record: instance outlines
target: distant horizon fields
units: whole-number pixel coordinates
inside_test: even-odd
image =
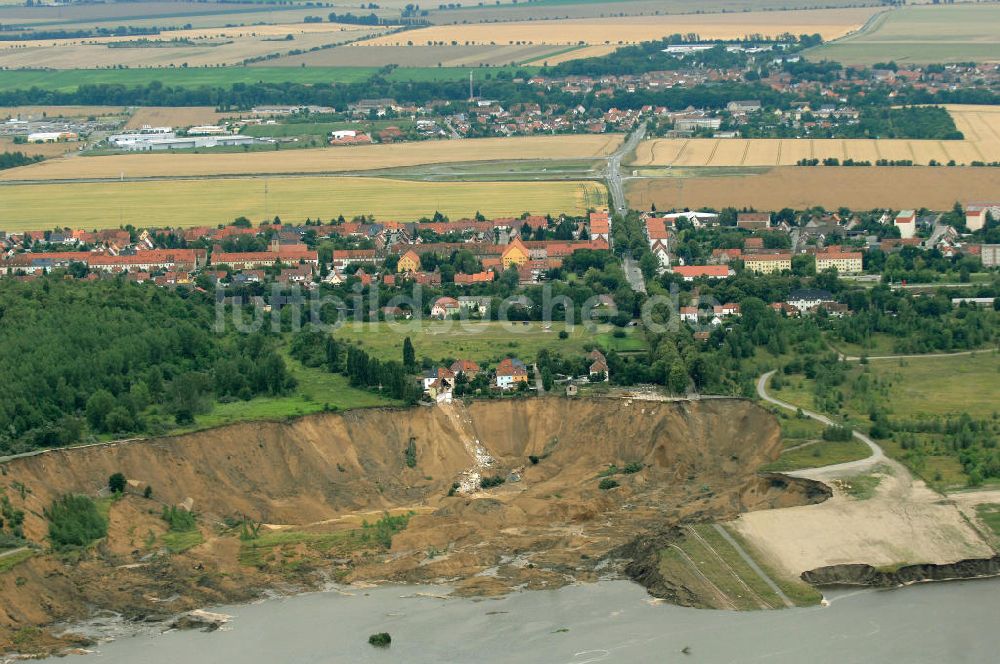
[[[900,64],[926,64],[976,61],[981,62],[1000,62],[1000,35],[996,29],[1000,22],[1000,3],[977,4],[909,6],[893,9],[878,16],[864,29],[855,34],[805,51],[805,55],[812,60],[832,60],[848,65],[870,65],[882,62],[894,61]]]

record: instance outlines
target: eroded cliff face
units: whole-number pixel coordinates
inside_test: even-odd
[[[886,588],[922,582],[982,578],[1000,576],[1000,555],[989,558],[972,558],[944,564],[921,564],[907,565],[891,569],[881,569],[865,564],[846,564],[823,567],[807,571],[802,574],[803,580],[817,586],[865,586]]]
[[[670,403],[547,398],[474,403],[468,406],[359,411],[311,416],[287,423],[246,423],[179,437],[50,452],[5,464],[0,483],[15,506],[27,511],[26,534],[44,547],[48,528],[42,511],[62,493],[98,494],[112,473],[123,472],[131,483],[127,495],[111,504],[109,537],[70,557],[43,552],[0,576],[0,646],[7,647],[20,628],[83,617],[95,609],[112,609],[132,618],[159,618],[206,603],[244,600],[272,587],[292,590],[330,581],[447,581],[463,593],[498,593],[516,587],[543,588],[597,578],[600,560],[631,540],[691,519],[731,518],[741,511],[812,502],[778,481],[756,477],[756,469],[780,453],[779,427],[769,412],[741,399]],[[164,505],[187,504],[195,511],[204,542],[181,553],[171,553],[163,544],[167,528],[160,515]],[[389,551],[363,537],[363,521],[374,522],[385,512],[411,515],[407,528],[394,536]],[[454,483],[474,484],[475,475],[507,477],[506,483],[491,490],[449,493]],[[621,486],[605,491],[597,486],[608,465],[642,467],[636,472],[614,474]],[[258,539],[240,538],[240,529],[223,525],[245,517],[261,525]],[[405,450],[412,441],[416,465],[408,467]],[[144,487],[152,487],[152,498],[142,497]]]

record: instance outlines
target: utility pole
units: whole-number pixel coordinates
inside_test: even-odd
[[[473,71],[470,70],[469,75],[469,100],[470,102],[474,100],[473,81]]]

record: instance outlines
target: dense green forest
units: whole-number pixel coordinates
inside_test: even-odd
[[[216,400],[249,399],[260,394],[283,394],[294,385],[276,348],[277,340],[262,333],[219,336],[212,331],[214,316],[211,300],[201,295],[114,280],[89,284],[50,278],[24,283],[8,279],[0,280],[0,392],[0,454],[24,452],[38,447],[71,444],[104,435],[159,433],[175,423],[189,424],[196,414],[208,411]]]
[[[35,163],[42,160],[43,156],[29,156],[19,151],[17,152],[4,152],[0,153],[0,170],[8,169]]]
[[[953,117],[946,109],[936,106],[922,106],[918,107],[888,108],[866,108],[862,111],[859,123],[846,136],[851,137],[878,138],[907,138],[945,140],[960,140],[965,137],[956,127]]]

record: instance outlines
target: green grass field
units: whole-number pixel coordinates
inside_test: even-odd
[[[16,566],[26,561],[35,555],[36,551],[33,549],[26,549],[0,556],[0,575],[12,569]]]
[[[775,472],[785,472],[807,468],[818,467],[847,462],[867,458],[871,453],[867,445],[854,438],[848,441],[818,441],[784,451],[777,460],[760,469]]]
[[[181,553],[204,542],[204,538],[199,530],[182,532],[169,532],[163,535],[161,539],[164,546],[172,553]]]
[[[809,606],[819,604],[822,599],[822,593],[800,579],[780,572],[774,568],[760,552],[734,529],[723,525],[726,530],[735,540],[789,598],[792,602],[799,606]]]
[[[675,545],[668,547],[661,552],[660,571],[673,582],[682,584],[710,601],[716,608],[731,608],[729,604],[719,602],[715,589],[722,592],[736,610],[780,609],[785,606],[782,600],[746,562],[732,546],[709,523],[687,527],[687,536]],[[777,585],[798,605],[811,605],[818,602],[820,595],[800,581],[778,577],[768,572]],[[759,557],[751,553],[755,560],[759,565]]]
[[[82,85],[117,84],[130,87],[158,81],[167,86],[189,88],[222,86],[228,87],[234,84],[273,83],[291,82],[305,84],[328,83],[354,83],[366,80],[379,71],[377,67],[231,67],[53,70],[5,70],[0,78],[0,92],[35,87],[46,90],[73,91]],[[396,69],[387,76],[388,80],[420,82],[456,80],[467,80],[471,69],[456,67],[402,67]],[[496,67],[488,70],[492,75],[505,70],[511,72],[521,69],[532,71],[538,68],[524,68]]]
[[[405,131],[414,124],[411,120],[393,120],[365,121],[361,123],[344,121],[334,122],[294,122],[273,124],[251,125],[243,129],[242,134],[257,137],[268,137],[327,136],[331,131],[349,129],[371,131],[377,131],[390,126],[395,126]]]
[[[939,63],[1000,60],[1000,36],[995,29],[1000,23],[1000,4],[966,4],[957,5],[913,6],[894,9],[878,17],[866,28],[857,33],[806,51],[807,58],[814,60],[828,59],[848,64],[868,65],[893,60],[899,63]]]
[[[871,424],[868,411],[872,400],[893,419],[906,420],[954,417],[964,413],[982,421],[992,421],[999,411],[1000,355],[993,351],[983,351],[973,355],[944,357],[913,357],[895,360],[875,360],[866,365],[855,365],[839,389],[844,395],[843,410],[833,415],[860,430],[867,431]],[[957,455],[953,453],[935,453],[912,458],[897,437],[878,441],[888,455],[903,462],[936,488],[943,490],[964,486],[968,479]],[[813,382],[799,375],[783,377],[783,388],[770,391],[786,402],[816,411],[813,396]],[[948,437],[941,434],[915,432],[916,439],[931,449]],[[867,394],[857,393],[857,379],[867,371],[870,388]],[[792,453],[803,452],[808,455],[809,447]]]
[[[581,325],[572,326],[567,339],[559,339],[558,332],[566,328],[565,323],[553,323],[547,331],[540,322],[532,321],[527,325],[489,321],[431,321],[411,322],[401,321],[397,323],[348,323],[333,334],[336,338],[357,344],[381,359],[400,360],[404,340],[408,335],[414,345],[418,360],[426,357],[437,363],[445,359],[471,359],[477,362],[494,364],[505,357],[514,356],[530,363],[536,358],[539,350],[545,347],[552,353],[569,357],[584,354],[588,344],[606,347],[602,342],[608,339],[636,350],[645,348],[645,340],[635,332],[636,328],[629,328],[625,339],[612,339],[609,326],[600,326],[596,333],[590,333]]]
[[[868,365],[876,375],[893,381],[890,389],[892,398],[889,408],[898,416],[912,418],[927,415],[953,415],[965,412],[976,418],[988,418],[1000,411],[1000,354],[988,350],[969,356],[913,358],[902,360],[889,360],[873,361]]]
[[[242,421],[257,420],[278,420],[320,412],[327,408],[340,410],[399,405],[395,401],[371,392],[351,387],[346,377],[316,369],[308,368],[289,356],[285,355],[286,364],[298,383],[292,394],[280,397],[259,397],[249,400],[215,405],[212,411],[197,417],[194,425],[178,431],[183,432],[205,429]]]
[[[580,214],[603,199],[605,189],[597,183],[584,181],[534,182],[423,182],[377,178],[303,176],[299,177],[246,177],[118,182],[54,183],[0,186],[0,230],[11,231],[53,228],[58,225],[79,228],[116,228],[127,222],[142,226],[188,226],[227,223],[241,215],[257,221],[279,216],[286,221],[300,222],[306,219],[373,214],[378,220],[415,220],[439,211],[452,218],[471,217],[478,210],[489,218],[519,215],[523,212]]]
[[[1000,504],[981,504],[976,507],[977,515],[980,520],[990,531],[994,537],[1000,539]]]

